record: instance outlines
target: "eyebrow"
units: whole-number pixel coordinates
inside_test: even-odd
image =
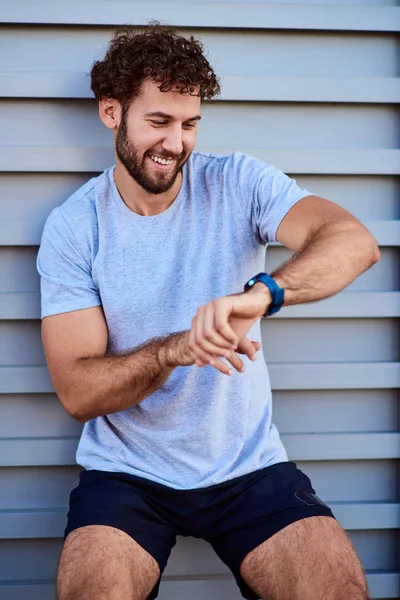
[[[156,112],[145,113],[145,117],[156,117],[168,120],[174,120],[174,116],[164,113],[160,111],[156,111]],[[185,120],[185,122],[192,121],[199,121],[201,118],[200,114]]]

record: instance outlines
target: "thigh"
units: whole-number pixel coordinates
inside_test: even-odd
[[[126,533],[113,527],[101,525],[91,525],[78,528],[71,532],[66,539],[59,563],[57,578],[57,600],[76,600],[81,598],[87,600],[146,600],[157,583],[160,576],[160,570],[156,560]]]
[[[309,478],[300,470],[294,462],[290,461],[276,464],[249,475],[237,485],[232,487],[233,495],[224,506],[224,519],[220,519],[215,532],[208,540],[222,560],[230,569],[234,575],[243,597],[252,600],[259,598],[243,577],[241,571],[242,562],[251,551],[295,522],[313,517],[323,517],[328,521],[335,522],[334,515],[328,506],[317,496]]]
[[[105,588],[110,584],[111,595],[104,594],[104,598],[115,600],[119,599],[114,582],[123,580],[144,589],[157,574],[156,581],[148,599],[157,598],[159,584],[159,580],[166,565],[172,548],[176,541],[176,535],[167,522],[161,518],[157,506],[157,498],[143,493],[141,480],[123,473],[119,473],[90,470],[81,472],[79,485],[71,492],[67,526],[65,532],[65,544],[60,563],[59,578],[60,600],[64,599],[62,588],[64,580],[68,582],[64,587],[85,585],[85,581],[97,582],[97,587],[104,584]],[[71,581],[68,575],[76,569],[70,564],[77,565],[82,575],[82,580]],[[134,599],[143,597],[130,594],[120,598]],[[72,596],[71,600],[79,600],[81,596]],[[86,550],[91,560],[86,560]],[[80,565],[80,560],[85,560],[86,564]],[[112,565],[113,575],[107,564]],[[101,600],[102,596],[96,595],[97,600]],[[137,575],[132,581],[132,573]],[[71,599],[67,594],[65,600]],[[83,595],[84,599],[92,597]]]
[[[255,592],[257,597],[270,600],[284,600],[291,598],[298,600],[307,600],[311,598],[322,598],[326,600],[368,600],[367,586],[362,566],[347,534],[336,520],[322,516],[299,520],[286,527],[264,542],[249,553],[242,562],[240,570],[241,575],[251,589]]]

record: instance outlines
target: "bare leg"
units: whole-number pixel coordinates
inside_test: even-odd
[[[241,565],[241,575],[250,586],[265,600],[369,600],[368,591],[363,569],[356,553],[346,533],[339,523],[330,517],[314,516],[294,522],[264,542],[247,555]]]
[[[73,531],[67,536],[60,559],[57,576],[57,600],[145,600],[158,580],[160,572],[157,561],[129,536],[122,531],[112,527],[100,525],[80,527]]]

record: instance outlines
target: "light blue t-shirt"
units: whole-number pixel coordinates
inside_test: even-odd
[[[193,152],[183,169],[183,182],[177,198],[165,212],[154,216],[137,215],[124,204],[114,183],[114,166],[89,181],[50,214],[44,229],[37,265],[41,277],[42,317],[102,305],[108,328],[110,352],[127,351],[153,338],[189,329],[198,308],[218,297],[243,291],[243,284],[255,274],[265,270],[265,245],[274,240],[280,221],[295,203],[310,193],[279,170],[252,157],[238,153],[223,157]],[[123,411],[95,418],[85,423],[76,456],[77,463],[86,469],[127,472],[178,489],[207,487],[288,459],[275,425],[271,422],[272,400],[267,367],[261,351],[254,362],[244,357],[246,372],[227,377],[210,366],[202,367],[177,367],[164,385],[137,405]],[[249,330],[249,339],[261,341],[259,321]]]

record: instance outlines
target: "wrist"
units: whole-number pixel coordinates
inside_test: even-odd
[[[258,303],[260,307],[260,317],[265,315],[270,306],[272,301],[272,297],[271,293],[269,289],[266,285],[261,282],[257,282],[245,293],[253,295],[257,298]]]
[[[192,359],[188,344],[189,338],[189,331],[170,334],[160,346],[158,354],[158,359],[162,368],[173,369],[179,366],[188,366],[195,363]]]
[[[274,314],[279,311],[281,307],[285,304],[285,290],[279,283],[274,276],[267,273],[261,272],[251,278],[244,286],[244,291],[248,292],[249,290],[254,289],[254,294],[266,300],[265,311],[262,316],[269,316]],[[262,290],[264,285],[266,289]]]

